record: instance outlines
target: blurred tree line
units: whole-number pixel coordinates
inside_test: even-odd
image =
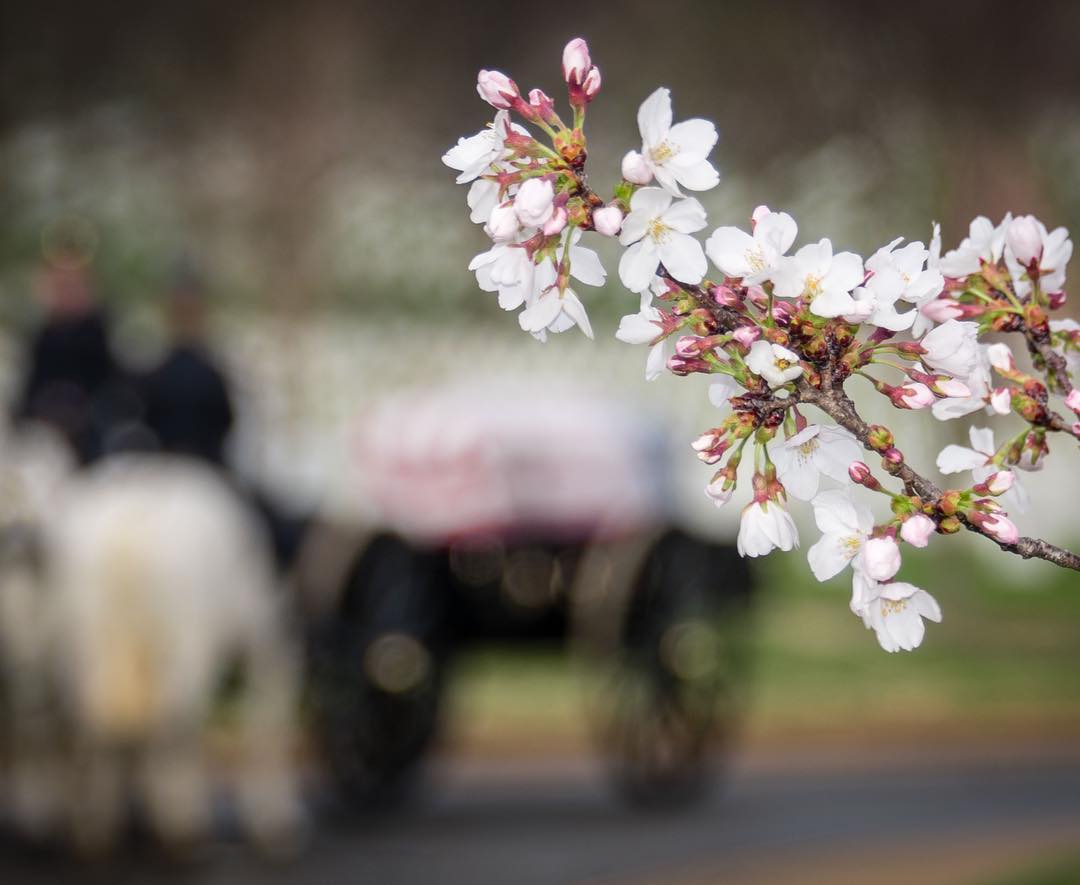
[[[98,4],[4,1],[0,18],[0,294],[6,315],[19,314],[48,223],[72,214],[94,224],[98,239],[97,268],[106,290],[121,301],[152,296],[179,253],[197,256],[229,299],[288,312],[346,305],[374,312],[406,306],[418,316],[492,315],[463,265],[484,240],[465,218],[464,196],[438,158],[459,135],[476,132],[488,118],[471,85],[480,66],[507,69],[522,86],[558,91],[560,50],[568,36],[586,35],[604,75],[605,87],[589,116],[599,184],[612,184],[623,151],[638,144],[634,118],[638,103],[659,84],[673,88],[677,118],[705,116],[717,121],[722,137],[714,158],[725,180],[705,201],[713,224],[742,223],[760,201],[792,210],[800,223],[800,241],[831,235],[839,246],[867,251],[896,235],[925,240],[932,219],[942,220],[946,245],[960,239],[972,215],[1034,210],[1050,223],[1080,228],[1080,77],[1073,43],[1080,30],[1080,5],[1066,0],[1021,6],[1001,0],[794,3],[679,0],[535,7],[478,0],[472,4],[307,2],[149,4],[127,0]],[[625,313],[626,293],[611,292],[611,315]]]

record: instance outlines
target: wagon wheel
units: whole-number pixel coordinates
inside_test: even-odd
[[[441,639],[443,614],[436,581],[436,562],[433,555],[417,551],[398,538],[386,535],[374,538],[357,556],[347,578],[340,605],[316,624],[309,636],[309,703],[317,746],[340,796],[350,807],[361,808],[397,797],[435,735],[445,663]]]
[[[738,639],[749,588],[749,575],[732,550],[671,530],[653,544],[623,597],[624,608],[611,674],[603,681],[600,739],[610,757],[616,785],[629,800],[646,805],[672,805],[700,798],[711,783],[711,768],[731,733],[736,717],[736,694],[744,674],[745,653]]]

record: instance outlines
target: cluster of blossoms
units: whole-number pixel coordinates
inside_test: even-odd
[[[1080,570],[1080,556],[1041,541],[1021,537],[1002,504],[1022,513],[1028,502],[1014,471],[1041,469],[1053,432],[1080,439],[1080,390],[1072,386],[1071,373],[1080,361],[1080,325],[1047,317],[1065,303],[1065,271],[1073,246],[1064,227],[1049,231],[1033,216],[1005,217],[998,225],[977,217],[959,248],[942,255],[939,227],[935,224],[928,244],[894,239],[867,258],[835,249],[828,237],[793,250],[799,228],[790,214],[759,206],[746,229],[719,226],[702,242],[694,236],[708,227],[705,208],[685,191],[705,191],[720,182],[709,156],[718,139],[714,124],[697,118],[673,124],[671,96],[663,87],[645,99],[638,112],[642,149],[626,153],[613,197],[605,201],[587,185],[584,118],[602,82],[584,41],[576,38],[564,49],[563,70],[574,120],[568,128],[539,88],[524,97],[509,76],[481,70],[477,92],[498,111],[490,128],[461,141],[442,158],[468,184],[472,221],[482,225],[494,244],[470,263],[483,290],[497,293],[501,308],[517,310],[521,327],[540,339],[576,325],[591,337],[591,326],[571,280],[597,287],[606,277],[596,253],[578,244],[585,230],[616,238],[626,248],[617,268],[623,285],[641,298],[638,311],[621,319],[617,338],[649,347],[645,375],[704,373],[715,377],[709,396],[721,413],[717,423],[691,444],[699,459],[717,469],[704,491],[720,507],[733,499],[747,445],[753,450],[752,499],[743,511],[737,544],[741,555],[754,557],[799,547],[798,531],[788,509],[788,496],[810,502],[821,537],[807,552],[811,571],[821,581],[852,568],[852,608],[888,652],[916,648],[924,636],[924,619],[940,621],[940,606],[926,591],[897,579],[904,545],[926,547],[932,537],[969,529],[1014,552]],[[908,465],[889,428],[864,422],[844,386],[848,380],[864,384],[900,410],[926,410],[941,421],[978,413],[1019,416],[1024,428],[997,446],[989,429],[971,428],[971,448],[949,445],[937,459],[943,474],[971,471],[971,486],[942,490]],[[1008,344],[982,342],[991,333],[1021,334],[1039,378],[1019,369]],[[856,496],[856,485],[889,499],[889,517],[880,522]],[[509,119],[512,111],[550,137],[546,145]],[[863,458],[871,452],[897,489],[886,488]],[[1070,418],[1054,410],[1049,394],[1061,395]],[[809,420],[805,408],[814,406],[831,421]]]

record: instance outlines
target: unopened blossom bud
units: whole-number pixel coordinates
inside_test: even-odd
[[[481,70],[478,75],[477,86],[478,93],[484,100],[497,109],[510,109],[515,98],[521,98],[517,85],[509,77],[498,71]]]
[[[693,357],[698,355],[700,351],[701,339],[693,336],[682,336],[676,341],[675,348],[676,353],[682,357]]]
[[[731,498],[735,489],[737,474],[737,464],[733,465],[729,462],[729,465],[717,472],[705,489],[706,494],[719,508],[727,503]]]
[[[715,430],[709,430],[702,434],[690,444],[692,449],[697,452],[701,452],[706,451],[714,447],[719,440],[722,434]]]
[[[522,225],[529,227],[536,227],[541,226],[553,215],[554,186],[550,180],[539,178],[533,178],[525,181],[519,189],[514,201],[514,208]]]
[[[887,466],[891,465],[894,466],[902,464],[904,460],[902,452],[898,449],[894,447],[890,447],[882,453],[883,463]]]
[[[741,300],[734,290],[727,286],[723,285],[713,286],[710,292],[713,299],[718,305],[729,307],[736,307],[741,304]]]
[[[901,556],[898,544],[893,538],[885,536],[871,539],[865,542],[862,549],[861,560],[862,569],[869,578],[880,582],[885,582],[895,576],[901,565]]]
[[[652,169],[640,152],[631,150],[624,156],[621,166],[621,173],[623,178],[630,183],[640,185],[647,185],[653,178]]]
[[[528,97],[530,106],[537,117],[550,124],[556,123],[558,119],[554,109],[554,102],[544,91],[538,88],[534,88],[529,93]]]
[[[881,425],[871,425],[869,429],[868,440],[871,447],[876,451],[882,452],[890,448],[894,445],[894,439],[893,435],[889,429]]]
[[[594,229],[603,236],[614,237],[620,232],[624,217],[622,211],[616,206],[606,206],[593,211],[592,218]]]
[[[999,513],[987,514],[973,513],[970,517],[980,529],[1002,543],[1011,545],[1016,543],[1019,538],[1019,530],[1008,518]]]
[[[930,518],[923,514],[914,514],[904,521],[900,530],[900,534],[903,540],[912,546],[922,548],[927,546],[930,537],[936,530],[936,525]]]
[[[565,207],[560,207],[554,210],[550,218],[544,224],[542,228],[543,235],[552,236],[561,232],[567,223],[568,217],[567,212]]]
[[[1039,225],[1033,215],[1017,216],[1009,223],[1005,233],[1006,242],[1016,259],[1022,266],[1027,267],[1040,258],[1043,250],[1042,236]]]
[[[984,480],[983,485],[985,485],[987,493],[993,495],[1000,495],[1007,491],[1013,486],[1015,479],[1013,472],[1006,470],[1001,470],[992,474]]]
[[[508,241],[514,238],[520,227],[518,217],[512,202],[508,202],[495,206],[484,229],[488,236],[498,242]]]
[[[772,213],[768,206],[764,205],[758,205],[753,211],[751,216],[752,224],[754,227],[765,217]]]
[[[941,297],[933,300],[924,305],[920,309],[923,315],[934,322],[940,323],[963,316],[964,312],[956,301],[950,298]]]
[[[933,404],[935,400],[934,394],[926,385],[919,383],[911,383],[894,389],[891,398],[894,404],[907,409],[918,410]]]
[[[1080,388],[1073,388],[1066,397],[1065,402],[1066,406],[1077,414],[1080,414]]]
[[[993,389],[990,395],[989,403],[993,411],[999,415],[1005,415],[1010,413],[1011,409],[1011,392],[1008,387]]]
[[[1048,305],[1051,310],[1057,310],[1064,306],[1068,297],[1064,291],[1060,291],[1058,292],[1050,293],[1047,295]]]
[[[988,346],[986,351],[987,357],[991,365],[1000,372],[1004,374],[1015,372],[1016,368],[1015,362],[1012,354],[1008,346],[1003,343],[997,342]]]
[[[667,367],[672,373],[680,376],[684,376],[694,373],[711,373],[712,369],[711,365],[704,360],[694,357],[682,357],[674,355],[667,360]]]
[[[592,64],[587,42],[581,38],[574,38],[567,43],[563,51],[562,66],[564,80],[568,83],[582,84]]]
[[[848,468],[848,473],[852,481],[865,487],[874,490],[880,488],[878,481],[874,478],[868,465],[861,461],[853,461]]]
[[[966,398],[971,396],[971,391],[968,385],[958,379],[947,376],[936,376],[932,389],[943,396],[948,397]]]
[[[750,348],[752,344],[761,337],[761,330],[757,325],[749,326],[741,326],[735,330],[732,334],[733,339],[746,348]]]
[[[954,516],[947,516],[940,521],[938,525],[939,531],[946,534],[954,534],[960,531],[963,526],[960,520]]]
[[[598,67],[593,66],[588,73],[582,85],[581,89],[586,101],[591,101],[599,92],[601,85],[601,75]]]

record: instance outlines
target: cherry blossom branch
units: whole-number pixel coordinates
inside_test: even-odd
[[[818,407],[855,436],[868,451],[877,451],[870,441],[871,428],[858,414],[852,402],[840,388],[815,388],[803,378],[796,385],[801,401]],[[1029,537],[1020,537],[1015,544],[1003,543],[961,516],[961,521],[967,529],[988,538],[1005,551],[1019,555],[1026,559],[1039,558],[1062,567],[1080,571],[1080,555],[1042,540]],[[938,502],[945,492],[932,482],[919,474],[904,461],[894,464],[885,460],[886,470],[903,482],[906,488],[912,490],[928,503]]]

